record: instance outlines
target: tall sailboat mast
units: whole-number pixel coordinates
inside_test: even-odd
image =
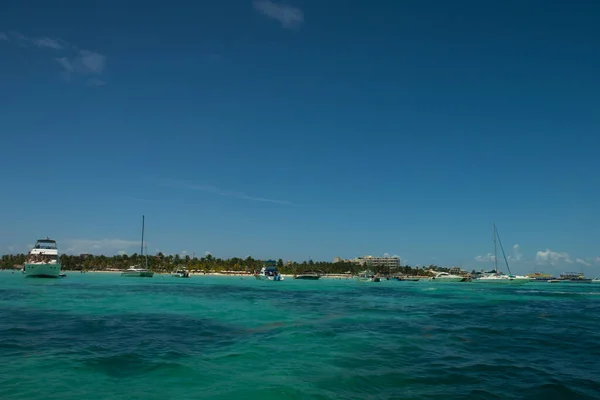
[[[497,262],[497,248],[496,231],[495,220],[493,223],[493,231],[494,249],[494,265],[496,274],[498,273]]]
[[[143,214],[142,219],[142,229],[141,246],[141,250],[140,254],[143,255],[144,253],[144,231],[145,217]]]

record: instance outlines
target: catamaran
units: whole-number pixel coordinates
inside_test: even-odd
[[[140,267],[142,266],[137,265],[129,267],[126,271],[121,272],[121,276],[128,277],[151,277],[155,274],[152,271],[148,270],[148,263],[147,250],[146,248],[145,261],[145,268]],[[140,255],[144,255],[144,236],[145,222],[145,218],[146,217],[142,216],[142,229],[141,250]]]
[[[33,249],[29,251],[27,259],[23,269],[23,274],[28,277],[58,278],[61,272],[61,265],[58,258],[58,249],[55,241],[48,238],[36,240],[37,241]]]
[[[473,280],[473,282],[484,283],[514,284],[524,284],[532,281],[535,279],[524,276],[513,275],[511,271],[496,227],[495,223],[493,224],[494,256],[494,271],[485,273],[480,277]],[[505,261],[506,266],[509,272],[509,276],[498,271],[497,258],[497,243],[499,244]]]

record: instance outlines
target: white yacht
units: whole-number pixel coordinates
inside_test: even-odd
[[[514,275],[511,272],[508,263],[495,223],[493,224],[494,255],[494,271],[484,273],[479,277],[473,280],[473,282],[481,283],[504,284],[523,284],[534,281],[534,279],[526,276]],[[499,244],[505,261],[506,266],[509,272],[509,276],[498,271],[497,258],[497,244]]]
[[[26,262],[23,269],[23,274],[28,277],[58,278],[61,272],[61,265],[58,258],[59,256],[56,241],[47,238],[45,239],[38,239],[33,249],[29,251]]]
[[[145,269],[139,265],[130,266],[127,270],[121,272],[121,276],[128,277],[151,277],[155,274],[148,269],[148,262],[147,251],[146,249],[145,260]],[[145,216],[142,216],[142,229],[141,250],[140,255],[144,255],[144,238],[145,220]]]
[[[143,268],[139,266],[131,266],[126,270],[122,272],[121,271],[121,276],[130,277],[151,277],[155,274],[154,273],[146,268]]]
[[[360,282],[380,282],[381,280],[380,276],[375,274],[372,271],[368,270],[364,270],[366,271],[358,272],[360,273],[356,276],[356,280]]]
[[[188,278],[190,277],[190,273],[184,268],[179,268],[181,269],[177,269],[171,273],[171,277],[184,278]]]
[[[281,275],[276,266],[276,262],[273,260],[269,260],[265,262],[265,263],[260,272],[255,273],[255,278],[258,280],[281,281],[285,278]]]
[[[438,272],[434,277],[430,278],[430,280],[438,282],[460,282],[464,280],[465,278],[459,275],[456,275],[445,272]]]

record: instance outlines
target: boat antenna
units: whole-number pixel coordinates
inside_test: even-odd
[[[509,266],[506,255],[505,254],[500,238],[498,231],[497,233],[497,228],[495,228],[495,233],[498,239],[498,241],[500,245],[503,256],[504,259],[508,270],[510,275],[512,275],[512,273]]]
[[[494,249],[494,265],[496,274],[498,273],[497,262],[497,248],[496,231],[495,220],[493,223],[493,231]]]

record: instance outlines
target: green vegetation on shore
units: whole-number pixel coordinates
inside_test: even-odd
[[[248,257],[244,259],[235,257],[227,259],[214,258],[211,254],[200,258],[176,255],[165,255],[159,252],[155,255],[148,257],[148,268],[155,272],[170,272],[175,269],[184,267],[191,271],[216,272],[233,271],[251,273],[262,268],[264,261]],[[439,271],[448,271],[433,265],[423,268],[404,266],[388,271],[387,267],[363,266],[354,263],[342,262],[337,263],[320,261],[285,262],[280,258],[276,264],[282,274],[297,274],[309,271],[316,271],[327,274],[343,274],[349,272],[353,274],[366,269],[382,274],[393,273],[402,273],[408,275],[427,275],[427,270],[432,269]],[[117,255],[110,257],[102,255],[73,255],[61,254],[60,259],[63,270],[72,270],[99,271],[115,269],[123,270],[133,265],[145,265],[145,258],[135,253],[131,255]],[[27,256],[23,254],[3,255],[0,261],[0,269],[11,269],[20,268],[25,262]]]

